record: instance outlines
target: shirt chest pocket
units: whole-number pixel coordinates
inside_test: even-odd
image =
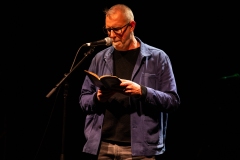
[[[145,86],[153,88],[156,88],[157,86],[158,78],[156,74],[148,73],[142,73],[141,76],[141,82],[140,83]]]

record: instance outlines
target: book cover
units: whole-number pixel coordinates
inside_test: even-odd
[[[117,90],[121,90],[122,92],[123,88],[123,87],[120,86],[121,80],[117,76],[109,75],[104,75],[99,77],[98,75],[92,72],[85,70],[84,70],[94,85],[100,88],[110,89]]]

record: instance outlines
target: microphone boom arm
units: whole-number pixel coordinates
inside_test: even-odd
[[[80,65],[86,57],[92,53],[94,51],[95,47],[93,46],[91,47],[90,47],[89,51],[85,53],[84,52],[84,57],[77,63],[69,73],[64,74],[64,77],[56,84],[54,88],[52,88],[52,89],[46,96],[46,98],[49,98],[56,90],[71,74],[74,70],[76,70],[77,67],[80,66]]]

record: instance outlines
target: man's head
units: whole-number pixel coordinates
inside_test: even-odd
[[[125,5],[122,4],[118,4],[113,6],[109,9],[104,11],[106,15],[105,20],[105,30],[109,37],[112,38],[113,42],[114,43],[112,43],[115,49],[123,51],[126,50],[128,50],[136,48],[136,44],[137,42],[134,36],[134,32],[133,32],[135,28],[136,22],[134,21],[134,17],[133,13],[130,8]]]

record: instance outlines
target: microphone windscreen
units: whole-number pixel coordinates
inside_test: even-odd
[[[109,37],[107,37],[105,38],[106,42],[107,47],[108,46],[112,44],[112,39]]]

